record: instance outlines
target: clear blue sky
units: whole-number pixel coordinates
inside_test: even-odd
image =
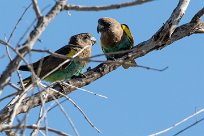
[[[127,70],[120,68],[103,77],[95,82],[83,88],[106,95],[109,99],[104,99],[79,91],[73,92],[70,96],[86,113],[93,122],[102,132],[102,136],[145,136],[166,128],[170,126],[193,113],[197,109],[204,108],[204,71],[204,35],[192,35],[174,43],[160,51],[154,51],[137,60],[138,64],[157,68],[170,67],[166,71],[162,72],[151,71],[139,68],[131,68]],[[177,0],[157,0],[140,6],[136,6],[115,10],[95,12],[83,12],[69,11],[70,17],[67,12],[63,12],[55,18],[55,19],[48,27],[41,37],[42,43],[37,42],[34,47],[38,49],[48,49],[53,51],[65,45],[71,35],[83,32],[90,32],[95,36],[98,42],[93,48],[93,55],[101,53],[99,43],[99,35],[96,31],[98,17],[111,17],[116,19],[122,23],[126,23],[130,28],[134,37],[136,44],[148,39],[155,33],[168,18],[177,4]],[[19,1],[7,0],[1,0],[0,5],[1,13],[0,38],[8,37],[15,24],[30,1],[24,0]],[[88,124],[76,108],[68,102],[63,104],[64,107],[73,120],[78,129],[81,136],[91,136],[100,135],[91,127]],[[57,128],[74,135],[73,131],[62,113],[57,108],[48,114],[48,125],[53,128]],[[19,25],[16,32],[11,40],[11,44],[15,45],[35,16],[31,7],[28,12]],[[194,14],[204,6],[204,0],[192,0],[185,14],[179,25],[189,22]],[[199,136],[203,135],[204,122],[179,135],[182,136]],[[88,5],[105,5],[110,3],[110,0],[96,1],[81,1],[69,0],[70,3]],[[192,119],[184,124],[164,135],[170,136],[192,123],[204,116],[204,113],[199,116]],[[35,54],[28,58],[29,62],[32,62],[46,55],[47,54]],[[0,61],[0,73],[4,70],[9,59],[5,58]],[[41,9],[49,4],[53,5],[54,1],[50,0],[48,1],[39,0]],[[30,120],[27,122],[32,123],[37,116],[36,111],[39,109],[34,109],[29,116]],[[3,96],[12,92],[12,88],[5,88]],[[0,45],[0,57],[5,53],[5,48]],[[19,80],[14,73],[12,80],[15,84]],[[126,0],[113,0],[111,3],[124,2]],[[88,66],[94,67],[98,63],[92,63]],[[29,74],[23,73],[24,78]],[[1,108],[6,103],[1,103]]]

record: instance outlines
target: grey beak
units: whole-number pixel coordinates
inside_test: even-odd
[[[92,40],[93,46],[96,42],[96,38],[95,37],[91,37],[91,42]]]

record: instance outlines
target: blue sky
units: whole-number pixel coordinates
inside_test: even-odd
[[[109,136],[123,135],[126,136],[145,136],[157,132],[170,126],[193,113],[197,109],[204,108],[204,82],[204,62],[204,45],[204,35],[192,35],[192,36],[184,38],[159,51],[154,51],[142,57],[137,59],[138,64],[157,68],[170,67],[165,72],[158,72],[137,68],[131,68],[127,70],[119,68],[84,88],[98,93],[106,95],[109,99],[104,99],[79,91],[73,92],[70,96],[86,113],[91,120],[103,133],[99,135],[85,120],[76,108],[68,102],[62,104],[73,120],[81,136],[92,136],[96,135]],[[83,32],[90,32],[96,37],[97,42],[93,49],[93,55],[98,54],[102,52],[99,45],[99,40],[100,36],[96,31],[98,17],[112,17],[122,23],[126,23],[130,28],[135,40],[135,45],[150,38],[161,26],[168,18],[177,4],[176,0],[158,0],[149,3],[143,5],[130,7],[121,9],[95,12],[84,12],[74,11],[64,12],[57,16],[54,21],[50,23],[48,27],[41,37],[42,43],[38,42],[33,47],[39,49],[47,49],[54,51],[68,43],[69,36]],[[30,2],[25,0],[11,1],[13,0],[2,0],[0,3],[0,15],[2,18],[0,28],[1,32],[0,37],[2,40],[5,36],[8,38],[11,31],[24,10]],[[68,122],[58,108],[48,113],[48,126],[59,129],[70,134],[74,134]],[[10,43],[14,46],[26,29],[35,17],[32,7],[28,12],[19,25]],[[185,14],[179,25],[189,22],[195,13],[204,6],[204,0],[192,0]],[[199,136],[203,135],[204,122],[179,135],[182,136],[190,136],[194,135]],[[69,0],[69,3],[88,5],[103,5],[110,4],[110,0],[96,1],[83,1]],[[203,117],[203,114],[201,114],[164,135],[172,135],[190,124]],[[35,53],[27,57],[28,61],[32,62],[46,55],[46,54]],[[49,0],[39,0],[40,7],[41,9],[49,4],[53,5],[55,1]],[[31,110],[29,123],[32,123],[37,116],[36,112],[38,109]],[[0,73],[4,70],[8,60],[6,56],[1,62]],[[14,91],[7,87],[4,91],[3,96]],[[0,57],[5,53],[5,48],[0,45]],[[15,72],[12,78],[13,83],[19,82]],[[124,2],[126,0],[112,0],[111,3]],[[93,67],[98,65],[98,63],[90,63],[89,66]],[[29,73],[22,73],[25,78]],[[0,103],[1,109],[5,103]],[[49,7],[45,12],[49,10]],[[16,55],[12,53],[12,56]],[[101,59],[105,59],[103,56]]]

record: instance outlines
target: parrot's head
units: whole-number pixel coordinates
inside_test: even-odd
[[[98,34],[100,32],[105,32],[110,31],[116,27],[121,27],[120,23],[114,19],[112,18],[107,17],[103,17],[103,18],[98,19],[98,23],[97,30]]]
[[[84,47],[88,45],[93,46],[96,42],[96,38],[94,37],[89,33],[81,33],[76,35],[75,35],[70,38],[69,44],[78,45],[82,47]]]

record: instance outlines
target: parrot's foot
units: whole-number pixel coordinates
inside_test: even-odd
[[[86,75],[82,73],[83,74],[80,74],[76,76],[77,75],[72,76],[72,80],[74,78],[78,79],[79,78],[86,78]]]
[[[87,72],[91,70],[91,67],[88,67],[87,70]]]
[[[66,87],[67,82],[65,85],[64,81],[57,81],[56,83],[60,89],[61,91],[62,89],[62,92],[66,90],[67,86]]]

